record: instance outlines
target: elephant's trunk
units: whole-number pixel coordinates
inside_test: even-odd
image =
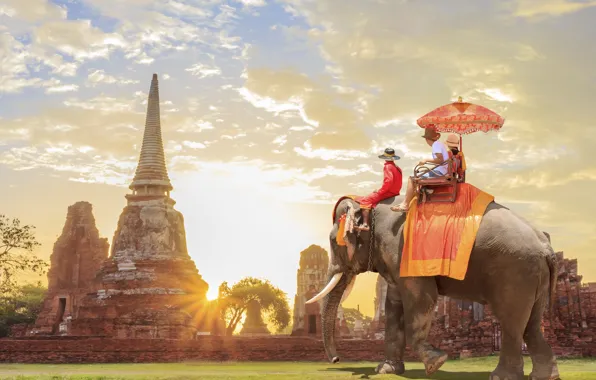
[[[329,359],[332,363],[336,363],[340,360],[337,354],[335,339],[335,330],[338,307],[341,302],[343,294],[347,286],[351,281],[353,276],[343,275],[337,284],[323,299],[323,309],[321,315],[323,340],[325,351]]]

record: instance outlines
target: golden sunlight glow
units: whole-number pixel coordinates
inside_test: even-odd
[[[218,286],[214,286],[210,284],[209,287],[207,294],[207,299],[210,301],[216,300],[218,297]]]

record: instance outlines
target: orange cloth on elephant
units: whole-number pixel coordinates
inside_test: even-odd
[[[376,206],[381,201],[388,198],[399,195],[402,185],[402,170],[392,161],[386,161],[384,167],[384,178],[382,187],[379,190],[357,200],[359,203],[361,209],[370,209]]]
[[[455,202],[431,202],[419,204],[416,197],[411,201],[404,228],[404,243],[400,267],[400,277],[437,276],[445,276],[458,280],[463,280],[466,274],[469,260],[479,226],[487,206],[494,200],[493,196],[467,183],[459,183],[457,197]],[[438,187],[434,192],[442,190]]]

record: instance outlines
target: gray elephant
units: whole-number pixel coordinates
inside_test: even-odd
[[[533,364],[530,380],[550,380],[559,378],[556,360],[541,331],[541,319],[547,304],[552,304],[557,274],[557,261],[548,237],[507,208],[494,202],[489,204],[481,221],[471,255],[465,279],[461,281],[442,276],[432,277],[399,277],[405,213],[390,211],[390,205],[401,203],[401,197],[386,199],[376,207],[372,216],[374,223],[370,232],[347,233],[344,247],[336,243],[340,217],[351,207],[357,220],[361,217],[358,204],[348,198],[337,204],[334,223],[330,236],[330,261],[327,286],[309,302],[323,299],[322,320],[323,342],[328,359],[334,363],[339,361],[335,340],[335,322],[338,308],[346,290],[358,274],[368,271],[378,272],[388,283],[385,307],[386,316],[385,349],[386,360],[377,366],[377,372],[401,374],[405,371],[403,360],[406,341],[419,356],[429,375],[438,370],[448,357],[446,353],[432,346],[427,340],[438,295],[443,295],[490,305],[502,328],[502,343],[498,366],[490,375],[490,380],[519,380],[524,378],[522,351],[522,341],[526,342]]]

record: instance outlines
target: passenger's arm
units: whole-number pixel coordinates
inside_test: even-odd
[[[435,153],[437,157],[431,160],[427,160],[426,163],[439,164],[443,163],[445,160],[443,157],[442,153]]]
[[[428,163],[435,164],[440,164],[444,162],[443,156],[442,153],[435,153],[437,157],[438,158],[436,158],[429,160],[423,160],[418,163],[421,165],[423,165]]]

